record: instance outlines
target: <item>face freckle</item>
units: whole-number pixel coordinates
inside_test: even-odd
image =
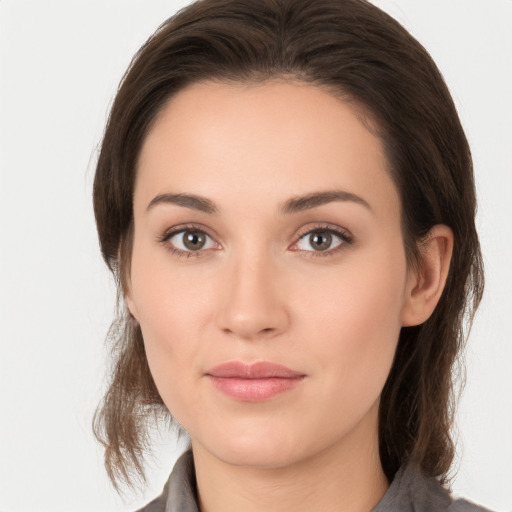
[[[317,87],[278,80],[259,85],[195,84],[177,94],[164,108],[147,136],[140,154],[134,200],[135,230],[127,304],[141,325],[151,372],[166,406],[191,436],[193,447],[229,463],[253,466],[281,466],[297,462],[329,449],[346,450],[363,440],[376,439],[378,400],[391,366],[399,334],[408,272],[402,240],[398,194],[388,173],[381,141],[366,129],[349,106]],[[292,386],[276,377],[276,390],[267,382],[252,392],[241,378],[238,386],[212,378],[212,370],[234,361],[248,365],[265,362],[281,366],[302,377]],[[194,236],[203,236],[204,245],[194,252]]]

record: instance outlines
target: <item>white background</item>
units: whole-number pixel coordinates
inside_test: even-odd
[[[105,353],[103,339],[113,311],[114,287],[99,255],[91,204],[91,188],[98,145],[116,87],[133,54],[158,25],[188,1],[0,0],[0,329],[0,512],[129,511],[158,495],[179,451],[172,438],[162,441],[146,493],[122,501],[108,484],[102,465],[102,453],[92,437],[90,422],[104,383]],[[478,220],[487,272],[487,290],[469,342],[467,385],[459,410],[459,454],[454,489],[459,494],[499,511],[512,511],[512,288],[512,177],[512,0],[378,0],[374,1],[403,23],[429,50],[443,72],[454,97],[473,150],[479,200]]]

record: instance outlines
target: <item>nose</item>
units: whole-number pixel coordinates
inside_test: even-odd
[[[223,274],[221,288],[223,292],[219,302],[218,319],[218,326],[225,332],[244,339],[251,340],[272,338],[285,331],[289,324],[290,316],[286,306],[286,289],[282,286],[283,282],[279,275],[279,269],[272,263],[268,257],[245,257],[241,254],[237,261],[226,262],[226,270]]]

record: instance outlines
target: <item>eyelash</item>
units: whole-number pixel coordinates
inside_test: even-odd
[[[297,240],[294,245],[307,236],[316,233],[328,233],[340,239],[341,243],[333,249],[322,251],[303,251],[307,257],[325,257],[332,256],[343,250],[345,245],[349,245],[353,243],[353,237],[348,231],[338,227],[334,227],[330,225],[322,224],[314,227],[304,232],[299,234]],[[158,238],[158,242],[165,246],[171,253],[181,258],[200,257],[204,255],[205,250],[189,251],[184,251],[171,245],[168,241],[175,235],[189,231],[194,232],[201,233],[209,237],[213,240],[213,237],[201,226],[191,224],[174,228],[170,231],[166,231],[163,235]]]

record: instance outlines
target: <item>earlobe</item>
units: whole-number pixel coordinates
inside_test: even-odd
[[[126,296],[125,295],[125,299],[124,299],[127,310],[131,320],[138,323],[138,316],[137,309],[133,301],[130,297]]]
[[[131,285],[130,276],[128,275],[123,279],[122,290],[125,305],[128,313],[130,317],[133,321],[138,322],[138,311],[132,295],[132,289]]]
[[[124,284],[123,289],[124,302],[128,313],[130,317],[133,322],[138,323],[138,310],[135,303],[133,299],[131,288],[131,284],[128,279],[126,283]]]
[[[426,321],[432,314],[443,292],[448,274],[453,248],[453,232],[447,225],[436,225],[429,232],[428,236],[418,246],[420,257],[417,265],[410,269],[406,285],[404,305],[402,311],[402,326],[411,326],[418,325]]]

